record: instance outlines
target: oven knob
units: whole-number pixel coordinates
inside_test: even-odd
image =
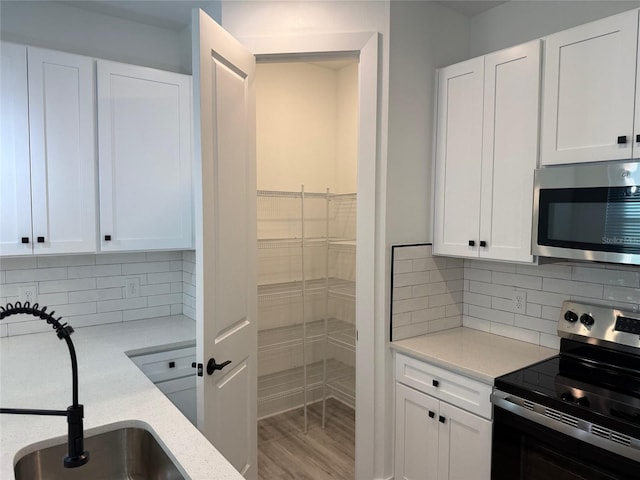
[[[578,319],[578,318],[577,314],[570,310],[569,310],[565,312],[564,317],[565,320],[571,323],[575,323]]]
[[[578,398],[576,401],[577,404],[584,407],[589,407],[590,405],[590,403],[587,397],[585,396]]]
[[[593,325],[594,324],[594,320],[592,316],[588,314],[584,313],[580,318],[580,322],[584,325],[588,327]]]
[[[560,397],[562,400],[573,403],[576,400],[572,393],[569,391],[562,393]]]

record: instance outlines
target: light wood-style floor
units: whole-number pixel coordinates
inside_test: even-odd
[[[327,417],[325,430],[321,426],[321,401],[308,407],[308,434],[303,433],[304,416],[302,408],[262,420],[258,422],[258,479],[263,480],[278,480],[282,479],[299,480],[353,480],[355,476],[355,414],[354,410],[331,398],[327,403]]]

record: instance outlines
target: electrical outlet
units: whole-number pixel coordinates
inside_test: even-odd
[[[525,313],[526,309],[526,291],[514,290],[512,298],[512,303],[513,301],[512,307],[514,312],[519,313]]]
[[[134,277],[130,278],[125,278],[125,298],[134,298],[139,297],[140,293],[140,281],[139,277]]]
[[[34,285],[30,285],[19,287],[19,301],[23,304],[28,301],[32,306],[37,300],[37,288],[35,284]]]

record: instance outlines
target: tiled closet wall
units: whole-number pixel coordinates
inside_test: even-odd
[[[463,325],[469,327],[557,349],[560,342],[556,332],[562,301],[569,299],[590,303],[610,305],[637,312],[640,302],[640,267],[592,263],[558,263],[539,266],[520,265],[476,260],[464,260]],[[526,312],[515,313],[512,299],[514,290],[526,291]]]
[[[33,285],[37,286],[37,302],[42,306],[47,306],[49,312],[53,310],[75,328],[80,327],[180,314],[194,318],[195,300],[195,255],[193,251],[171,251],[167,252],[138,252],[80,255],[5,258],[0,260],[0,305],[17,301],[20,287]],[[6,318],[0,325],[0,336],[18,335],[48,331],[51,327],[41,320],[23,314]],[[125,278],[139,278],[139,297],[125,298]]]

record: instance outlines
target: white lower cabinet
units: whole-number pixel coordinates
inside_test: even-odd
[[[445,480],[489,480],[491,461],[491,407],[489,398],[491,386],[447,371],[398,353],[396,360],[395,479],[418,480],[432,479]],[[429,389],[416,390],[426,377],[430,378]],[[462,409],[461,405],[476,405],[472,413]],[[458,397],[460,401],[458,405],[445,401],[444,397],[450,399]],[[414,384],[409,386],[404,383]]]
[[[137,354],[130,354],[130,358],[170,401],[195,425],[197,420],[196,413],[196,380],[195,371],[192,365],[196,360],[195,346],[181,348],[161,347],[156,351]]]

